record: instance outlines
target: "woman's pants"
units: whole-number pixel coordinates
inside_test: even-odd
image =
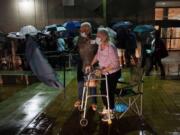
[[[121,75],[121,70],[118,71],[114,73],[110,74],[107,75],[108,84],[109,96],[110,109],[114,109],[115,99],[115,92],[117,84],[117,82]],[[106,95],[106,82],[107,81],[103,80],[101,82],[101,93],[102,95]],[[107,104],[107,99],[104,97],[102,97],[103,103],[106,107],[106,108],[108,107]],[[102,77],[104,78],[105,76],[103,75]]]

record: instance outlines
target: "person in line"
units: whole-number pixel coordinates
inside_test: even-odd
[[[161,61],[161,59],[166,57],[168,56],[168,52],[165,45],[163,41],[160,37],[160,31],[157,30],[155,33],[155,37],[154,50],[152,58],[153,59],[153,63],[150,68],[148,72],[148,75],[152,70],[154,64],[155,66],[158,65],[160,69],[161,75],[161,79],[164,79],[165,77],[165,72],[164,67]]]
[[[86,66],[90,64],[93,59],[95,55],[97,50],[97,46],[96,44],[92,44],[91,25],[90,23],[86,22],[85,22],[81,24],[80,31],[80,35],[77,40],[77,43],[76,48],[78,52],[79,56],[77,66],[77,72],[78,90],[78,100],[75,102],[74,107],[79,107],[81,104],[82,95],[83,91],[84,84],[85,82],[84,77],[86,73],[85,70]],[[94,96],[92,99],[92,106],[91,104],[92,110],[96,111],[96,99]],[[96,88],[91,88],[90,91],[92,95],[96,94]]]
[[[155,40],[154,36],[154,32],[150,32],[146,33],[143,33],[141,36],[141,43],[142,49],[141,48],[142,59],[142,63],[141,65],[144,69],[145,67],[145,75],[148,76],[150,75],[150,71],[152,66],[153,66],[153,60],[154,44]]]
[[[126,33],[125,35],[126,31],[126,30],[122,28],[119,28],[117,31],[117,41],[116,45],[118,53],[120,64],[121,67],[124,67],[126,64],[125,56],[125,52],[126,38]]]
[[[98,50],[91,64],[92,67],[97,62],[99,63],[100,71],[102,75],[102,77],[106,77],[104,76],[107,75],[108,82],[109,96],[110,108],[110,112],[113,113],[114,108],[115,104],[114,97],[115,99],[115,94],[114,92],[116,88],[117,82],[121,75],[121,71],[119,61],[117,50],[117,48],[110,42],[109,37],[108,31],[104,28],[99,28],[97,34],[96,38],[96,42],[98,45]],[[107,102],[106,98],[102,97],[103,103],[105,107],[104,107],[102,112],[103,116],[102,121],[106,122],[108,121],[108,117],[107,110],[108,109]],[[105,80],[102,80],[101,83],[101,89],[100,87],[101,93],[102,95],[106,95],[106,84]]]
[[[126,41],[125,48],[125,52],[126,66],[128,67],[132,66],[132,65],[137,63],[137,59],[135,55],[136,47],[137,49],[136,37],[135,33],[134,33],[129,29],[127,30],[126,31]]]

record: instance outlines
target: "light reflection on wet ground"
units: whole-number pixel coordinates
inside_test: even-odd
[[[3,105],[6,110],[6,105],[10,108],[8,112],[9,112],[8,117],[4,117],[3,111],[0,103],[0,135],[13,135],[23,129],[31,120],[36,115],[34,114],[40,112],[52,99],[56,99],[46,111],[54,117],[56,117],[56,123],[55,127],[58,132],[61,128],[60,135],[180,135],[180,112],[178,106],[180,105],[179,90],[179,81],[159,80],[154,77],[149,77],[145,79],[145,84],[144,91],[145,89],[144,98],[143,113],[145,117],[145,120],[143,120],[133,116],[129,117],[125,117],[119,120],[113,120],[113,124],[110,126],[101,122],[100,116],[90,110],[89,110],[87,115],[89,122],[88,127],[82,128],[79,123],[80,118],[80,114],[77,110],[73,110],[73,104],[76,99],[76,81],[72,82],[70,87],[67,90],[67,97],[65,101],[62,97],[53,98],[57,95],[57,91],[48,90],[43,86],[37,87],[37,90],[29,90],[30,92],[21,97],[27,98],[23,100],[16,97],[15,99],[17,99]],[[13,108],[9,105],[14,103],[12,102],[13,101],[18,103],[23,102],[22,107]],[[53,135],[57,135],[56,131]]]
[[[57,132],[61,129],[59,134],[62,135],[141,135],[171,135],[176,134],[180,135],[179,133],[180,129],[180,108],[178,107],[180,104],[180,100],[179,96],[180,90],[179,80],[159,80],[159,76],[151,76],[145,78],[144,88],[143,109],[143,114],[144,118],[143,120],[144,126],[138,117],[132,117],[135,115],[126,116],[119,120],[113,120],[113,124],[110,126],[101,122],[101,119],[98,114],[90,111],[89,110],[87,115],[89,123],[86,128],[82,128],[79,123],[81,117],[78,111],[73,109],[73,105],[77,98],[75,95],[77,95],[76,91],[72,91],[73,88],[76,88],[76,82],[72,82],[71,85],[67,89],[68,99],[62,105],[62,100],[60,103],[61,96],[53,104],[55,105],[47,108],[47,112],[52,116],[56,117],[56,123],[53,131],[53,135],[57,135]],[[54,106],[60,106],[61,109],[55,108]],[[139,132],[143,130],[145,132]]]
[[[0,125],[0,135],[8,135],[10,134],[9,131],[6,131],[7,128],[7,130],[13,128],[16,130],[12,131],[12,133],[13,135],[15,134],[24,128],[37,114],[41,112],[44,107],[48,105],[51,100],[51,98],[58,94],[56,90],[54,93],[50,92],[52,93],[44,92],[40,92],[33,97],[22,105],[22,106],[17,109],[10,114],[6,117],[2,119],[1,118]],[[51,93],[51,97],[50,95]]]
[[[81,127],[79,123],[80,115],[80,114],[76,109],[67,120],[63,126],[61,130],[60,135],[157,135],[157,134],[151,126],[144,120],[138,117],[134,116],[132,116],[120,119],[121,120],[114,119],[112,125],[109,125],[106,123],[101,122],[99,115],[98,115],[90,109],[88,111],[87,118],[89,122],[87,127]]]
[[[8,99],[3,101],[4,102],[0,102],[0,135],[14,135],[18,133],[22,130],[40,113],[44,110],[44,108],[62,92],[64,91],[52,88],[51,88],[41,83],[34,83],[36,84],[29,85],[27,88],[23,89],[24,87],[16,92],[16,89],[19,89],[18,85],[13,85],[13,87],[8,87],[7,85],[7,91],[1,89],[3,87],[0,87],[0,95],[2,93],[1,92],[13,94],[12,97],[8,95]],[[68,84],[74,77],[74,71],[69,71],[65,73],[67,74],[66,82],[67,86]],[[60,75],[60,80],[64,79],[61,72],[57,73]]]

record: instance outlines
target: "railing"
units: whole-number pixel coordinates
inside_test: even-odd
[[[67,69],[72,69],[73,66],[72,61],[73,57],[75,57],[79,54],[71,53],[63,52],[65,53],[59,53],[55,51],[49,51],[47,52],[42,53],[45,54],[45,57],[48,59],[52,58],[58,60],[61,58],[62,58],[60,64],[61,64],[60,67],[63,71],[63,84],[65,88],[66,85],[66,73]],[[4,70],[1,70],[0,73],[0,84],[3,84],[2,76],[7,76],[11,75],[16,76],[25,76],[25,80],[27,85],[29,84],[28,76],[32,76],[33,75],[30,69],[29,70],[25,69],[27,70],[19,69],[21,70],[17,69],[13,69],[11,58],[10,56],[9,58],[9,62],[6,64],[9,66],[8,69]],[[25,64],[26,60],[26,59],[24,54],[16,54],[17,57],[18,55]],[[48,54],[52,54],[50,55],[47,55]],[[68,57],[68,59],[65,58]],[[52,55],[53,54],[54,52],[54,55]]]

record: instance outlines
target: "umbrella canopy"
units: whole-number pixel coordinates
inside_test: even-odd
[[[79,29],[81,24],[80,23],[79,21],[68,21],[64,23],[63,26],[68,30],[74,30]]]
[[[111,27],[115,30],[119,28],[126,28],[124,29],[130,28],[133,24],[131,22],[127,21],[121,21],[116,23]]]
[[[8,33],[7,37],[12,38],[19,39],[23,39],[26,37],[24,36],[28,34],[34,36],[32,35],[36,35],[41,31],[38,31],[35,27],[31,25],[26,25],[28,26],[23,26],[20,30],[19,32],[12,32]]]
[[[133,31],[139,33],[150,32],[155,31],[155,28],[151,25],[139,25],[135,27]]]
[[[114,45],[116,43],[115,40],[117,36],[117,33],[112,29],[108,27],[105,28],[109,31],[108,32],[110,39],[110,40]]]
[[[45,26],[45,28],[42,32],[45,34],[49,34],[50,31],[58,31],[56,32],[66,31],[66,28],[60,24],[55,24],[51,25]]]
[[[57,27],[57,31],[65,31],[67,29],[65,27],[61,26],[62,27]]]
[[[115,38],[116,38],[117,34],[114,30],[108,27],[105,28],[109,31],[108,32],[110,37]]]
[[[64,88],[62,84],[63,83],[60,83],[55,72],[52,68],[48,62],[43,56],[41,52],[38,47],[38,44],[34,41],[32,37],[29,36],[26,43],[26,48],[25,52],[26,58],[31,68],[31,69],[35,75],[36,75],[38,79],[47,85],[51,87],[58,88],[58,89],[62,89]]]
[[[19,33],[20,32],[10,32],[10,34],[9,32],[7,36],[8,38],[17,39],[24,39],[26,37],[21,35],[21,37]]]
[[[24,35],[24,36],[28,34],[31,35],[35,35],[39,32],[35,27],[31,25],[26,25],[28,26],[25,26],[21,28],[19,33],[21,34],[19,35]]]

